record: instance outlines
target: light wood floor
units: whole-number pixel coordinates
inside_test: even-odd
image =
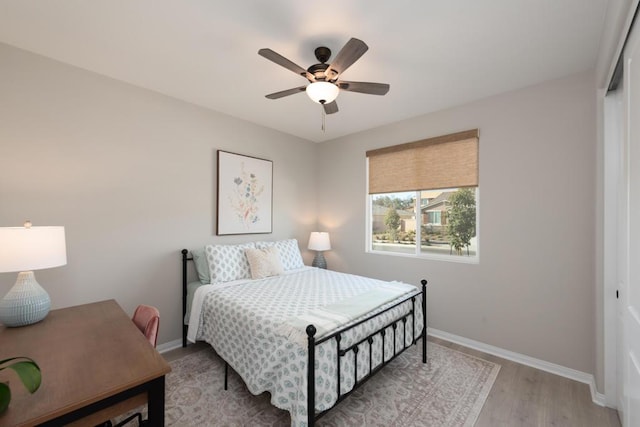
[[[592,402],[589,385],[575,381],[465,347],[429,336],[429,340],[448,347],[501,365],[501,369],[477,421],[474,427],[519,426],[541,426],[620,427],[617,411],[597,405]]]
[[[429,336],[429,341],[502,365],[501,369],[476,423],[474,427],[523,427],[530,426],[545,427],[549,426],[586,427],[621,427],[616,410],[598,406],[592,402],[588,385],[471,349]],[[168,362],[208,347],[203,342],[171,351],[163,355]]]

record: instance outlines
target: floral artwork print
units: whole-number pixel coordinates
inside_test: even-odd
[[[271,233],[272,223],[272,173],[273,165],[271,161],[218,150],[218,160],[217,235],[238,234]]]
[[[229,201],[237,216],[238,220],[245,228],[249,229],[250,225],[256,223],[260,220],[258,198],[264,192],[264,186],[259,183],[255,174],[246,172],[244,162],[242,162],[240,176],[235,177],[233,181],[235,185],[234,191],[229,196]]]

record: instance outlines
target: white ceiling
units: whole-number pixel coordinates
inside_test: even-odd
[[[0,0],[0,41],[27,50],[224,113],[317,142],[376,127],[594,67],[608,0],[326,0],[319,2],[295,0],[50,0]],[[330,48],[335,55],[351,36],[366,41],[370,50],[342,75],[345,80],[389,83],[392,89],[383,97],[342,91],[337,100],[340,111],[327,117],[327,132],[321,132],[321,108],[302,93],[277,100],[268,100],[263,95],[305,84],[305,79],[257,55],[259,48],[271,48],[304,68],[316,62],[312,51],[321,44]]]

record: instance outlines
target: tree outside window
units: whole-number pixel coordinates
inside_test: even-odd
[[[462,255],[463,248],[467,248],[467,255],[469,255],[469,247],[471,243],[471,239],[476,236],[476,209],[475,196],[471,189],[464,188],[458,190],[449,197],[448,220],[447,230],[451,247],[455,251],[457,255]]]
[[[398,237],[398,230],[401,224],[401,219],[396,209],[394,208],[389,208],[385,217],[385,224],[389,233],[390,238],[393,242],[397,241]]]

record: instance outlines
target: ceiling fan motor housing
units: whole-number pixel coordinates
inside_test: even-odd
[[[314,52],[315,56],[320,63],[312,65],[306,70],[313,75],[316,81],[325,81],[326,77],[325,72],[329,66],[326,62],[328,61],[331,56],[331,51],[329,48],[321,46],[321,47],[316,48]]]
[[[325,75],[326,68],[330,67],[326,64],[315,64],[310,66],[307,70],[310,73],[314,76],[316,81],[324,81],[326,76]]]

